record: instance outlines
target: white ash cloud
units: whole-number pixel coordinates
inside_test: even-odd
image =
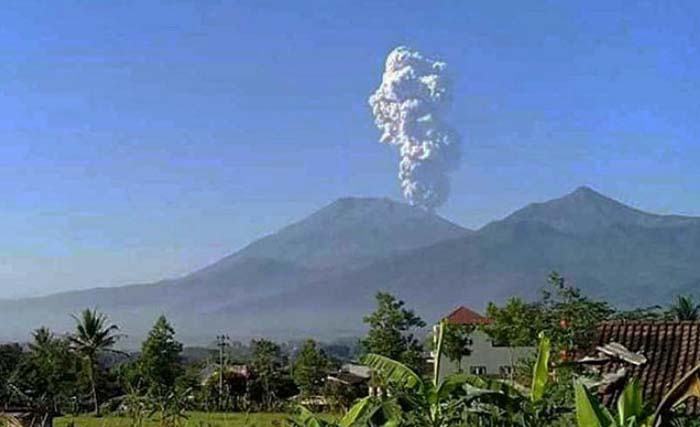
[[[460,156],[460,136],[441,120],[441,116],[451,102],[451,85],[446,73],[446,63],[426,57],[417,51],[403,46],[395,49],[388,55],[381,83],[369,100],[377,127],[383,132],[379,142],[397,146],[401,157],[399,168],[399,178],[404,196],[413,205],[432,210],[441,205],[447,200],[450,189],[448,173],[457,168]]]

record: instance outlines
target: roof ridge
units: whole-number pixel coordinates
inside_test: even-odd
[[[451,323],[462,324],[486,324],[491,321],[485,316],[476,311],[469,308],[463,305],[460,305],[444,318],[446,320]]]

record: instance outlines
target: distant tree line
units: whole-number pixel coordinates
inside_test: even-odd
[[[88,413],[98,416],[105,412],[122,412],[136,419],[156,415],[165,425],[176,425],[187,409],[214,411],[271,411],[284,409],[289,403],[290,398],[323,395],[327,390],[326,377],[338,368],[340,362],[328,354],[324,346],[311,339],[302,342],[298,349],[286,350],[280,344],[264,339],[253,340],[241,360],[229,360],[228,354],[222,367],[214,351],[204,360],[188,361],[183,358],[183,344],[176,339],[176,331],[164,315],[157,319],[137,354],[128,354],[117,349],[121,334],[105,315],[95,310],[86,310],[74,316],[75,328],[71,334],[57,335],[44,326],[33,332],[29,345],[11,344],[0,345],[0,402],[5,406],[30,407],[37,411],[54,415]],[[351,350],[341,345],[329,346],[332,352],[350,356]]]
[[[34,330],[29,345],[9,344],[0,345],[0,402],[6,405],[26,406],[50,414],[121,412],[136,420],[155,415],[166,426],[178,426],[188,409],[212,411],[271,411],[286,409],[294,397],[298,400],[322,396],[334,408],[347,408],[366,391],[341,387],[327,380],[329,374],[339,369],[341,363],[334,355],[353,358],[351,350],[342,346],[325,346],[309,338],[292,351],[267,339],[252,340],[248,349],[234,361],[227,357],[222,365],[214,353],[205,361],[188,361],[183,356],[183,344],[176,339],[176,331],[164,315],[157,319],[137,354],[127,354],[119,350],[120,330],[103,313],[88,309],[74,316],[75,328],[71,334],[58,335],[45,327]],[[513,297],[501,305],[489,304],[486,311],[491,323],[479,327],[495,341],[510,346],[535,346],[541,333],[547,336],[556,359],[565,362],[592,343],[597,325],[605,319],[695,321],[700,319],[700,306],[691,297],[681,296],[670,308],[654,307],[630,310],[617,310],[607,303],[588,297],[558,274],[552,273],[539,298],[535,302]],[[359,342],[360,355],[373,354],[393,360],[416,372],[427,374],[426,352],[431,349],[432,339],[424,340],[426,322],[394,295],[380,292],[376,296],[376,309],[363,319],[369,330]],[[446,324],[443,330],[443,355],[458,363],[471,352],[471,336],[478,326]],[[571,387],[554,388],[553,399],[562,404],[572,404]],[[523,366],[517,379],[527,384],[533,361],[518,361]],[[559,378],[573,377],[575,373],[560,369],[557,373]],[[381,378],[372,378],[373,382],[381,386]]]

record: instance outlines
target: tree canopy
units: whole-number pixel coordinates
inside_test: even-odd
[[[302,346],[293,364],[292,376],[296,384],[304,395],[312,395],[319,394],[323,387],[326,376],[328,375],[331,363],[323,350],[318,347],[317,343],[309,338]]]
[[[422,346],[414,334],[417,329],[425,327],[426,323],[410,309],[405,308],[404,302],[387,293],[380,292],[376,294],[377,307],[375,311],[363,319],[364,323],[370,328],[366,336],[360,341],[365,352],[385,356],[401,362],[414,369],[420,369],[422,361]]]
[[[165,316],[160,316],[149,333],[148,337],[143,343],[138,362],[138,370],[146,388],[153,393],[158,389],[174,387],[177,380],[184,372],[180,359],[183,345],[175,339],[175,331],[167,320]]]

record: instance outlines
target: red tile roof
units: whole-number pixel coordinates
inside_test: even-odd
[[[645,398],[653,405],[657,405],[666,393],[686,374],[700,362],[700,322],[680,322],[614,321],[602,323],[599,328],[596,346],[600,346],[613,342],[621,344],[629,350],[641,354],[647,358],[647,363],[637,366],[618,360],[612,360],[604,363],[600,368],[602,373],[612,373],[623,367],[627,370],[626,380],[617,386],[602,393],[603,403],[609,406],[614,404],[626,382],[633,377],[638,378],[643,388]],[[686,413],[700,414],[700,402],[692,397],[687,403]]]
[[[447,316],[446,319],[448,322],[456,324],[475,325],[483,325],[489,323],[489,319],[476,312],[469,309],[463,306],[460,306]]]

